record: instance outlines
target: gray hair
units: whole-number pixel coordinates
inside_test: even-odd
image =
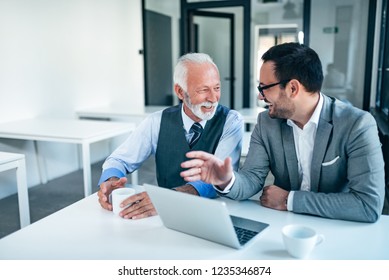
[[[201,64],[208,63],[214,66],[218,72],[218,68],[211,57],[207,54],[203,53],[189,53],[180,57],[175,67],[174,74],[174,84],[178,84],[184,91],[188,91],[187,90],[188,65],[192,63],[195,64]]]

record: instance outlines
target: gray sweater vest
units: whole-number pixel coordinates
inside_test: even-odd
[[[213,118],[207,122],[199,141],[190,149],[189,145],[185,137],[185,131],[182,120],[181,113],[181,108],[182,104],[176,106],[170,107],[164,110],[162,114],[160,129],[155,158],[156,164],[157,181],[159,186],[167,188],[172,188],[184,185],[186,183],[180,175],[180,172],[184,170],[180,165],[182,162],[187,160],[185,154],[192,150],[199,150],[214,154],[223,131],[224,126],[229,110],[228,108],[218,104],[217,110]]]

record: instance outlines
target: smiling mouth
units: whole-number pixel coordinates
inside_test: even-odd
[[[208,110],[209,110],[211,109],[215,107],[211,104],[212,105],[202,106],[202,108],[204,108]]]
[[[268,106],[272,106],[272,103],[271,103],[266,100],[264,100],[265,104]]]

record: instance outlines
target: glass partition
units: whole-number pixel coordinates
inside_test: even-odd
[[[368,22],[369,1],[363,0],[329,0],[325,1],[317,0],[311,0],[310,45],[320,56],[322,63],[325,77],[323,85],[322,92],[329,95],[350,103],[359,108],[363,108],[365,68]]]

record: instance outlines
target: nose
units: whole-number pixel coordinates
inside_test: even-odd
[[[220,99],[220,90],[210,89],[210,90],[207,97],[207,101],[214,103],[219,101],[218,100]]]
[[[258,99],[261,100],[265,100],[265,96],[260,92],[258,92]]]

